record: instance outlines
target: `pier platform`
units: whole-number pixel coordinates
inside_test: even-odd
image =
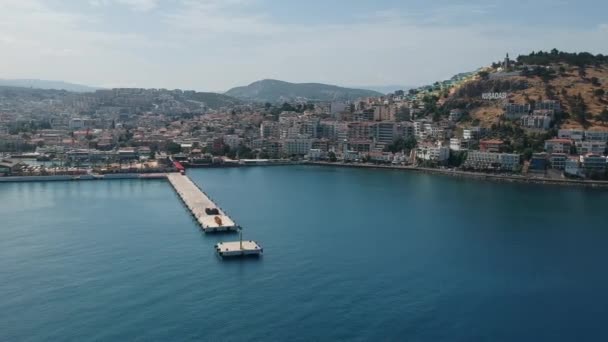
[[[263,248],[254,241],[248,240],[250,241],[244,241],[224,242],[216,244],[215,247],[218,254],[222,257],[254,256],[258,256],[263,254]]]
[[[200,225],[204,232],[208,233],[215,232],[237,231],[240,227],[200,189],[190,178],[179,173],[168,173],[167,178],[183,202]]]

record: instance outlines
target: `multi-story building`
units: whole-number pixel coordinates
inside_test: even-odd
[[[440,162],[444,162],[448,160],[450,155],[450,148],[441,146],[439,143],[437,145],[427,144],[423,144],[417,147],[416,152],[416,158],[424,160]]]
[[[565,153],[569,154],[571,149],[572,144],[572,140],[568,139],[560,138],[556,138],[554,139],[550,139],[545,141],[545,151],[549,153]]]
[[[381,122],[375,123],[373,132],[373,136],[375,141],[380,143],[389,144],[393,142],[396,138],[396,126],[395,122],[390,122]]]
[[[583,130],[571,129],[560,129],[558,132],[558,138],[563,139],[568,139],[576,141],[580,141],[583,140],[585,133]]]
[[[590,154],[582,155],[580,157],[580,161],[583,169],[586,175],[589,175],[593,173],[604,173],[606,169],[606,163],[607,165],[606,157],[602,156],[598,154],[588,153]]]
[[[232,149],[235,149],[239,147],[243,142],[243,138],[242,138],[237,135],[224,135],[224,143]]]
[[[347,136],[350,141],[352,139],[357,140],[364,139],[368,139],[372,138],[373,134],[372,129],[373,131],[374,124],[369,122],[352,122],[348,124],[348,132]]]
[[[495,170],[516,171],[519,167],[521,158],[519,154],[499,153],[478,151],[468,151],[467,158],[463,166],[469,168],[479,170]]]
[[[363,153],[367,153],[371,152],[374,145],[372,141],[371,140],[359,139],[361,140],[354,139],[356,140],[349,140],[347,145],[348,149],[349,150]]]
[[[583,175],[583,174],[579,157],[571,157],[565,160],[564,173],[571,176],[580,177]]]
[[[491,152],[498,153],[502,147],[504,143],[502,140],[499,140],[492,139],[488,140],[481,140],[479,144],[479,147],[480,151],[485,152]]]
[[[565,153],[551,153],[549,157],[549,160],[551,168],[560,170],[564,170],[565,169],[565,165],[568,158],[567,154]]]
[[[477,140],[481,138],[484,134],[485,133],[485,129],[481,127],[471,127],[463,129],[463,139],[466,140]]]
[[[466,151],[469,149],[470,145],[470,140],[466,140],[457,138],[451,138],[450,141],[450,150],[457,151]]]
[[[279,138],[280,132],[279,124],[278,122],[270,121],[263,121],[260,127],[260,136],[264,139],[274,139]]]
[[[449,120],[453,122],[458,122],[462,117],[464,113],[464,111],[460,109],[452,109],[449,114]]]
[[[522,127],[530,129],[548,130],[553,119],[549,116],[541,115],[523,115],[520,119]]]
[[[584,132],[585,141],[605,142],[604,143],[608,142],[608,131],[589,130]]]
[[[530,113],[531,109],[531,105],[529,104],[521,104],[509,103],[504,106],[504,115],[506,119],[511,120],[517,120],[521,118],[522,116],[527,115]]]
[[[576,149],[578,154],[586,154],[590,153],[595,154],[602,154],[605,152],[606,146],[606,142],[592,141],[576,141],[575,143]]]
[[[556,112],[560,112],[561,111],[561,107],[559,102],[554,100],[544,100],[546,101],[541,101],[536,103],[534,108],[536,109],[534,110],[544,110]]]
[[[283,153],[290,156],[293,155],[304,155],[308,154],[312,146],[313,139],[305,137],[307,138],[288,138],[283,140],[282,143]]]

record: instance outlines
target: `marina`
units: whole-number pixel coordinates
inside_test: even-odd
[[[187,176],[179,173],[169,173],[166,177],[180,198],[189,210],[195,219],[199,224],[205,233],[222,232],[233,232],[238,230],[239,226],[218,206]]]

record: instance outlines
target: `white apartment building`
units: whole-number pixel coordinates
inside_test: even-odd
[[[470,168],[478,170],[499,170],[515,171],[520,166],[520,154],[501,153],[474,151],[469,151],[464,166]]]
[[[589,153],[598,154],[602,154],[605,152],[606,146],[606,142],[594,141],[577,141],[575,142],[577,153],[580,154],[585,154]]]
[[[553,119],[549,116],[541,115],[523,115],[520,120],[522,126],[529,129],[533,129],[548,130]]]
[[[467,151],[469,148],[470,141],[468,140],[461,139],[457,138],[451,138],[450,141],[450,147],[449,145],[450,150],[455,151]]]
[[[313,139],[309,138],[290,138],[282,140],[283,153],[287,155],[304,155],[308,154],[312,147]]]
[[[560,129],[558,132],[558,138],[563,139],[568,139],[578,141],[583,140],[585,133],[583,130],[569,129]]]
[[[239,145],[241,145],[243,141],[243,138],[242,138],[237,135],[224,135],[223,139],[225,144],[231,148],[231,149],[235,149],[239,147]]]
[[[416,157],[423,160],[442,162],[447,161],[450,155],[450,150],[448,147],[429,145],[421,145],[416,150]]]
[[[586,141],[607,142],[608,142],[608,131],[594,131],[588,130],[587,132],[586,130],[584,135]]]
[[[278,122],[270,121],[263,121],[260,127],[260,136],[264,139],[279,138],[280,133],[279,124]]]

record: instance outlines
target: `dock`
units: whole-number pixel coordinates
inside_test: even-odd
[[[188,176],[178,173],[168,173],[167,178],[180,198],[189,210],[195,219],[199,224],[205,233],[220,232],[229,232],[238,231],[239,226],[199,188]]]
[[[225,242],[219,243],[215,245],[216,250],[219,256],[224,257],[230,257],[253,256],[260,256],[263,252],[263,248],[254,241],[248,240],[250,241],[243,241]]]

